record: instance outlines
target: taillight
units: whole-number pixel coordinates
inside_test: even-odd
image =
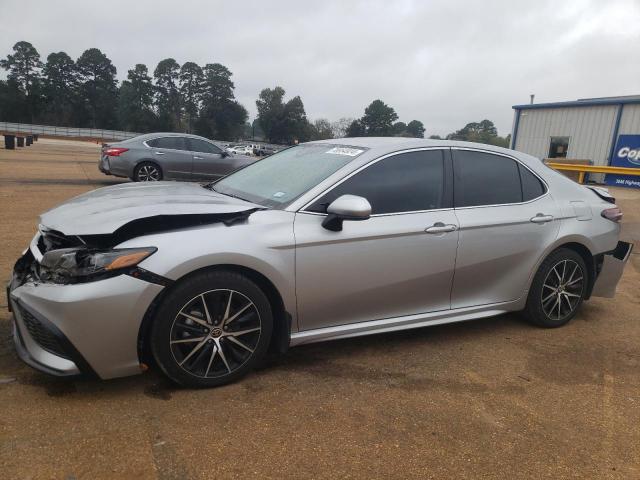
[[[104,153],[108,156],[112,156],[116,157],[129,150],[130,149],[124,148],[110,147],[112,148],[107,148]]]
[[[610,208],[606,209],[601,212],[601,216],[605,218],[614,222],[620,222],[623,216],[623,214],[620,208],[618,207],[614,207],[616,208]]]

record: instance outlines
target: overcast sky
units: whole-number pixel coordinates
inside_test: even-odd
[[[529,94],[536,93],[536,102],[558,101],[589,97],[640,94],[640,0],[561,1],[557,0],[504,0],[302,1],[194,1],[130,1],[2,0],[2,27],[0,31],[0,57],[6,57],[14,43],[22,39],[33,43],[44,60],[50,52],[65,51],[75,59],[87,48],[98,47],[114,62],[121,80],[136,63],[145,63],[152,73],[158,61],[171,56],[179,62],[222,63],[232,71],[238,99],[254,118],[256,97],[262,88],[281,85],[289,96],[301,95],[309,119],[362,116],[365,106],[378,97],[396,109],[401,121],[422,120],[428,134],[446,134],[470,122],[488,118],[495,122],[501,135],[509,133],[513,115],[511,105],[529,102]]]

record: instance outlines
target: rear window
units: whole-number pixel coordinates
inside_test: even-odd
[[[186,145],[183,137],[162,137],[145,142],[150,146],[155,148],[159,148],[179,150],[186,150]]]
[[[454,185],[455,207],[462,207],[518,203],[522,201],[522,194],[519,170],[517,162],[509,158],[484,152],[461,150],[453,150],[454,166]]]
[[[455,206],[460,207],[510,204],[530,201],[543,195],[546,191],[544,183],[533,173],[527,168],[510,158],[485,152],[460,150],[453,150],[454,164],[454,184]]]

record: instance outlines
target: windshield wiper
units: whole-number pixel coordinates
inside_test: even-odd
[[[217,193],[234,198],[244,201],[250,202],[246,199],[234,194],[220,192],[220,191],[215,189],[214,184],[215,186],[215,182],[210,183],[201,186]]]
[[[223,193],[216,190],[213,191],[217,191],[215,192],[234,198],[239,199],[243,201],[249,201],[237,195],[232,194],[228,193]]]

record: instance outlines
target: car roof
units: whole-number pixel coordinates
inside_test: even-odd
[[[350,146],[384,150],[386,149],[393,151],[400,149],[427,147],[466,147],[481,148],[500,152],[509,150],[504,148],[486,144],[482,144],[462,141],[397,137],[346,137],[342,138],[313,141],[307,143],[329,144]]]
[[[155,132],[151,133],[145,134],[130,138],[129,140],[138,140],[143,141],[149,139],[165,137],[187,137],[191,138],[202,139],[210,142],[213,141],[204,137],[196,135],[184,133],[176,132]]]
[[[329,151],[333,147],[348,147],[366,149],[361,153],[354,156],[339,169],[286,207],[287,211],[296,211],[304,206],[331,186],[381,157],[413,149],[428,148],[463,148],[504,155],[516,159],[538,174],[545,180],[560,181],[566,188],[566,183],[576,184],[559,173],[544,164],[540,159],[524,153],[509,149],[486,144],[451,140],[409,138],[403,137],[347,137],[343,138],[321,140],[303,143],[299,146],[312,145],[325,145]]]
[[[412,148],[435,147],[442,147],[449,148],[453,147],[464,148],[469,148],[505,154],[523,159],[523,157],[529,157],[527,161],[535,160],[539,162],[539,159],[507,148],[486,144],[453,140],[428,139],[399,137],[346,137],[344,138],[331,139],[308,142],[305,144],[319,144],[338,145],[354,147],[362,147],[368,149],[377,156],[398,151]]]

